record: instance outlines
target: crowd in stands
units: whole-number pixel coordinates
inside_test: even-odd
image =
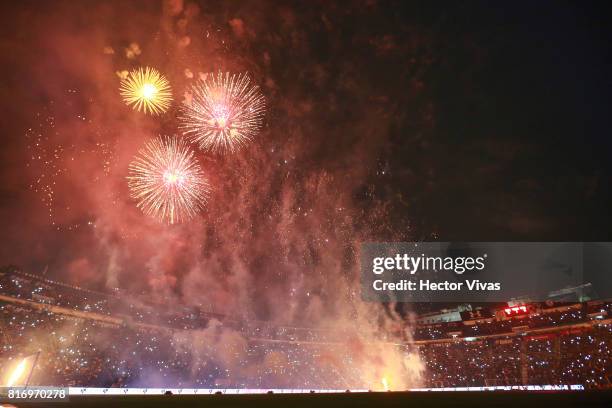
[[[512,385],[562,385],[581,384],[588,388],[608,388],[612,386],[612,324],[602,324],[580,332],[564,332],[541,336],[509,336],[508,338],[423,344],[418,347],[427,368],[427,379],[431,387],[442,387]]]
[[[209,316],[192,311],[175,318],[160,318],[152,308],[148,319],[140,307],[134,307],[128,318],[109,321],[56,312],[48,308],[35,308],[29,303],[0,301],[0,367],[8,367],[24,356],[38,354],[37,364],[32,377],[32,383],[71,386],[162,386],[173,383],[176,387],[295,388],[367,388],[354,368],[348,348],[336,342],[337,336],[326,331],[233,322],[230,326],[237,338],[224,338],[214,331],[199,339],[191,335],[208,329]],[[514,318],[488,318],[467,322],[453,322],[417,326],[413,332],[414,345],[425,367],[422,387],[449,387],[495,385],[561,385],[580,384],[590,388],[612,387],[612,302],[590,302],[562,307],[548,305]],[[4,273],[0,278],[0,294],[45,304],[107,316],[118,316],[113,309],[118,302],[90,291],[86,297],[78,288],[62,290],[51,284],[45,288],[35,280]],[[154,320],[158,326],[137,324]]]
[[[124,296],[118,293],[102,293],[58,282],[23,272],[13,267],[5,267],[0,270],[0,294],[7,293],[16,298],[35,301],[40,303],[69,308],[75,310],[109,316],[118,316],[136,323],[157,324],[182,329],[197,329],[206,326],[210,318],[215,317],[215,313],[208,313],[192,308],[187,308],[177,311],[169,311],[165,308],[155,307],[159,305],[149,303],[146,297],[140,298],[134,295]]]
[[[338,388],[356,387],[360,382],[357,374],[350,364],[321,364],[325,358],[351,360],[343,345],[337,344],[304,346],[294,342],[270,342],[250,341],[244,337],[214,339],[221,333],[193,334],[189,331],[161,330],[115,325],[6,304],[0,304],[0,326],[2,330],[0,341],[0,366],[10,367],[25,356],[40,354],[32,378],[32,384],[50,384],[66,386],[116,387],[127,386],[159,387],[170,384],[180,387],[205,388],[209,387],[266,388],[290,387],[295,388]]]
[[[438,340],[456,337],[471,337],[497,335],[514,333],[519,329],[525,330],[534,329],[540,329],[591,321],[589,314],[599,312],[611,316],[610,302],[600,304],[577,304],[560,308],[568,310],[557,310],[560,306],[554,305],[547,308],[543,307],[531,313],[513,318],[502,319],[494,318],[482,319],[469,322],[450,322],[422,325],[416,328],[414,334],[414,340]]]

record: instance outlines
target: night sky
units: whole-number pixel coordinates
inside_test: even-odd
[[[443,2],[365,1],[343,2],[231,1],[26,1],[2,3],[0,44],[1,100],[0,213],[3,229],[0,264],[16,264],[27,270],[97,290],[120,287],[207,306],[226,313],[248,310],[254,317],[292,320],[296,314],[312,318],[360,296],[354,285],[356,252],[361,241],[421,240],[510,241],[611,240],[612,168],[610,161],[611,67],[609,13],[603,2]],[[197,154],[214,190],[206,211],[190,223],[166,227],[142,214],[129,198],[126,180],[127,166],[144,142],[157,135],[177,134],[176,118],[184,92],[199,72],[249,72],[268,101],[264,127],[252,143],[234,155]],[[118,71],[152,65],[168,77],[176,98],[171,109],[158,118],[130,110],[120,99]]]

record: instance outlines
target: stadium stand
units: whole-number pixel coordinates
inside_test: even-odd
[[[42,353],[32,382],[70,386],[115,387],[172,383],[179,387],[208,387],[217,385],[239,388],[266,388],[278,386],[279,380],[288,387],[323,389],[358,388],[362,385],[350,369],[350,354],[333,333],[305,328],[269,326],[261,322],[242,322],[232,319],[222,322],[246,339],[246,356],[238,373],[228,373],[222,365],[215,363],[215,354],[220,351],[213,348],[186,346],[189,332],[207,328],[212,315],[196,310],[182,310],[178,313],[158,312],[159,308],[126,303],[118,294],[108,295],[62,284],[14,270],[0,272],[0,360],[6,361],[32,353]],[[442,323],[417,325],[407,343],[417,350],[426,367],[423,387],[451,387],[542,384],[582,384],[587,388],[610,388],[612,384],[612,321],[610,317],[612,303],[608,301],[592,301],[572,304],[531,304],[523,315],[507,316],[497,310],[486,314],[485,318]],[[276,358],[273,364],[259,364],[255,372],[248,362]],[[342,360],[344,364],[326,364],[331,357]],[[195,368],[192,362],[196,358],[203,362]]]

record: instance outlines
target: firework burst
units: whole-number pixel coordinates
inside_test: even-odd
[[[202,78],[191,89],[191,100],[184,104],[182,112],[179,118],[179,127],[187,138],[198,145],[201,149],[216,152],[233,152],[248,143],[261,128],[265,109],[265,100],[258,87],[252,83],[247,74],[232,74],[219,72],[217,75],[209,74]]]
[[[137,206],[146,214],[154,217],[165,223],[172,224],[181,222],[193,217],[204,208],[209,194],[209,185],[192,151],[184,141],[174,138],[157,138],[147,143],[139,152],[129,167],[128,183],[132,198],[137,201]]]
[[[153,68],[146,67],[145,69],[140,68],[129,73],[121,82],[120,90],[124,101],[128,106],[132,106],[135,110],[157,115],[167,111],[172,100],[172,96],[169,84],[166,78]]]

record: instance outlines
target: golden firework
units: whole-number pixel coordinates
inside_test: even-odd
[[[122,79],[120,89],[124,101],[128,106],[132,106],[135,110],[157,115],[167,111],[172,100],[172,95],[168,80],[155,69],[148,67],[131,71],[126,78]]]

